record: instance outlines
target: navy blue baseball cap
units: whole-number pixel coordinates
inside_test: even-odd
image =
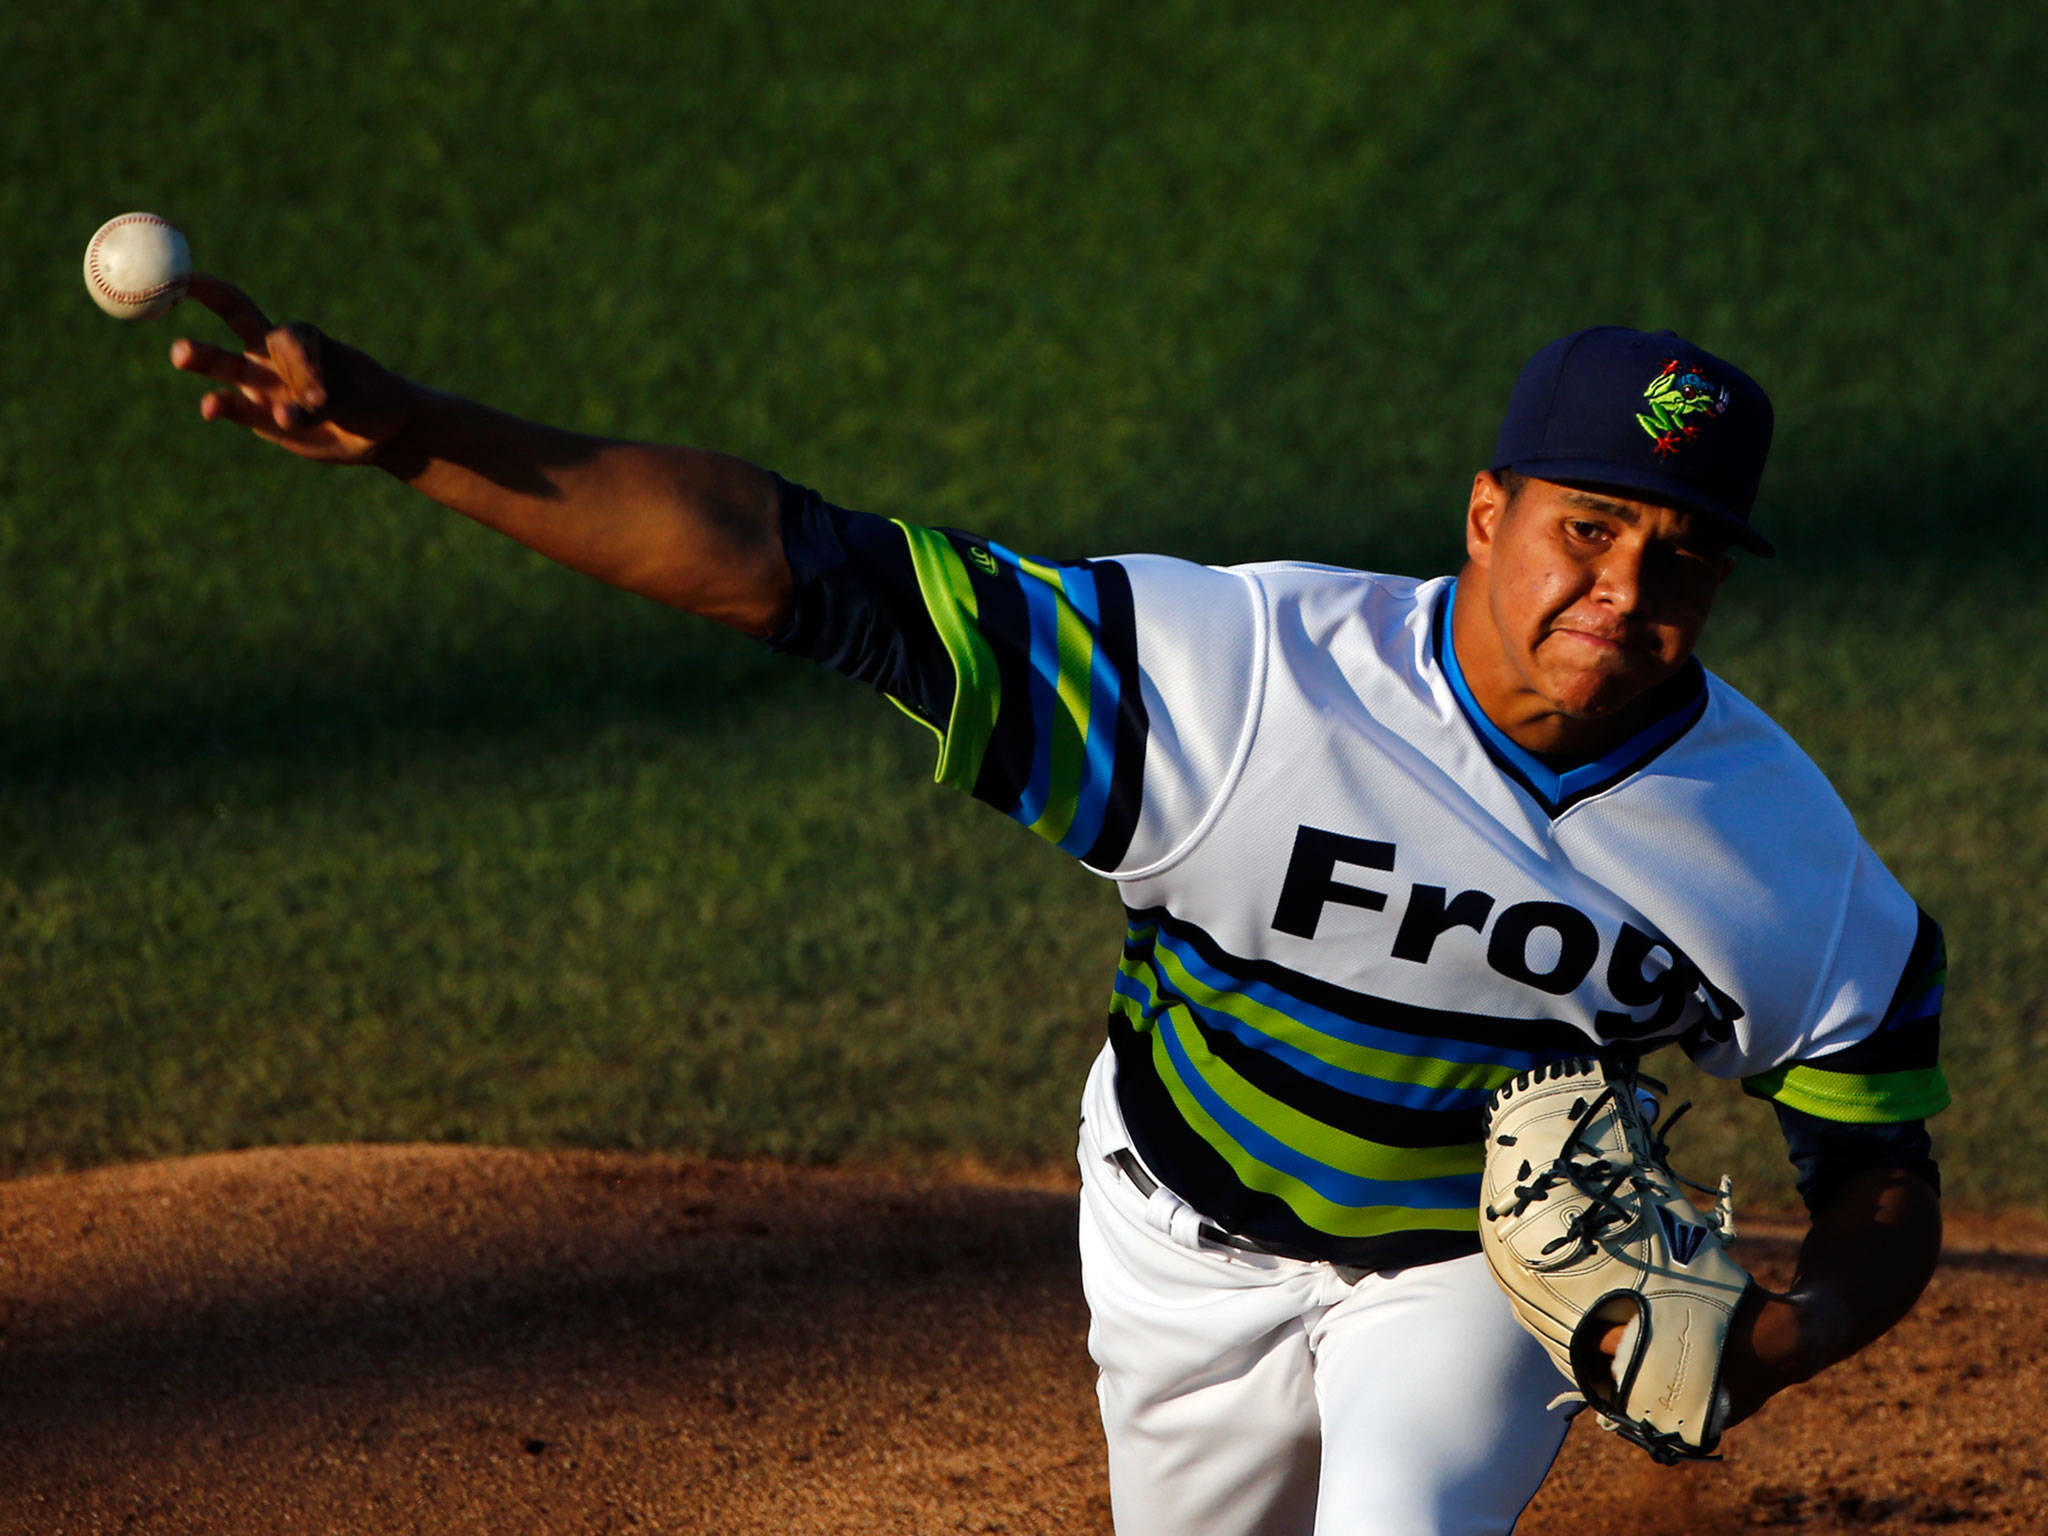
[[[1669,331],[1649,333],[1618,327],[1593,327],[1559,339],[1538,351],[1517,378],[1490,467],[1589,489],[1603,489],[1708,515],[1741,546],[1766,557],[1776,551],[1748,522],[1773,435],[1773,411],[1766,393],[1747,374]]]

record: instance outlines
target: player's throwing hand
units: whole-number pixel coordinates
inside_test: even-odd
[[[240,289],[215,276],[193,274],[187,295],[217,313],[244,346],[240,353],[184,337],[173,343],[170,355],[173,366],[225,384],[202,397],[201,412],[205,419],[234,421],[299,456],[316,461],[344,464],[369,464],[406,425],[416,399],[413,386],[366,355],[334,341],[305,321],[274,328],[258,306]]]

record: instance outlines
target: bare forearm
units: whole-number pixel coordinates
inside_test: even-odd
[[[1927,1183],[1902,1169],[1874,1169],[1852,1180],[1816,1217],[1804,1245],[1790,1295],[1808,1302],[1802,1343],[1814,1371],[1860,1350],[1898,1322],[1920,1296],[1938,1260],[1942,1228],[1938,1196]]]
[[[1737,1327],[1739,1347],[1729,1352],[1726,1380],[1738,1420],[1776,1391],[1807,1378],[1867,1346],[1901,1319],[1923,1291],[1939,1256],[1941,1225],[1939,1198],[1928,1182],[1899,1168],[1880,1168],[1856,1176],[1816,1216],[1802,1248],[1793,1287],[1783,1296],[1759,1296]]]
[[[790,583],[777,523],[777,495],[771,475],[739,459],[703,451],[590,437],[525,421],[472,402],[415,386],[404,429],[379,447],[375,463],[415,489],[565,565],[619,587],[758,635],[773,629],[786,613]]]
[[[195,272],[187,291],[226,322],[244,348],[238,353],[186,337],[172,343],[171,363],[220,385],[201,398],[201,414],[208,420],[235,422],[301,458],[333,464],[376,464],[425,494],[566,565],[612,584],[755,634],[771,632],[787,615],[793,583],[781,543],[775,481],[763,471],[726,455],[591,437],[546,427],[413,384],[372,358],[299,321],[276,328],[247,294],[219,277]]]

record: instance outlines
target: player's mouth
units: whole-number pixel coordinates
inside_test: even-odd
[[[1552,629],[1551,634],[1583,647],[1595,654],[1623,657],[1653,657],[1657,652],[1653,642],[1624,631],[1595,631],[1564,626]]]

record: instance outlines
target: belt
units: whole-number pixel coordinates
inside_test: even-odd
[[[1232,1233],[1204,1218],[1197,1229],[1201,1240],[1247,1252],[1279,1257],[1290,1257],[1249,1238]],[[1149,1200],[1161,1187],[1144,1167],[1132,1149],[1121,1146],[1108,1155],[1141,1195]]]

